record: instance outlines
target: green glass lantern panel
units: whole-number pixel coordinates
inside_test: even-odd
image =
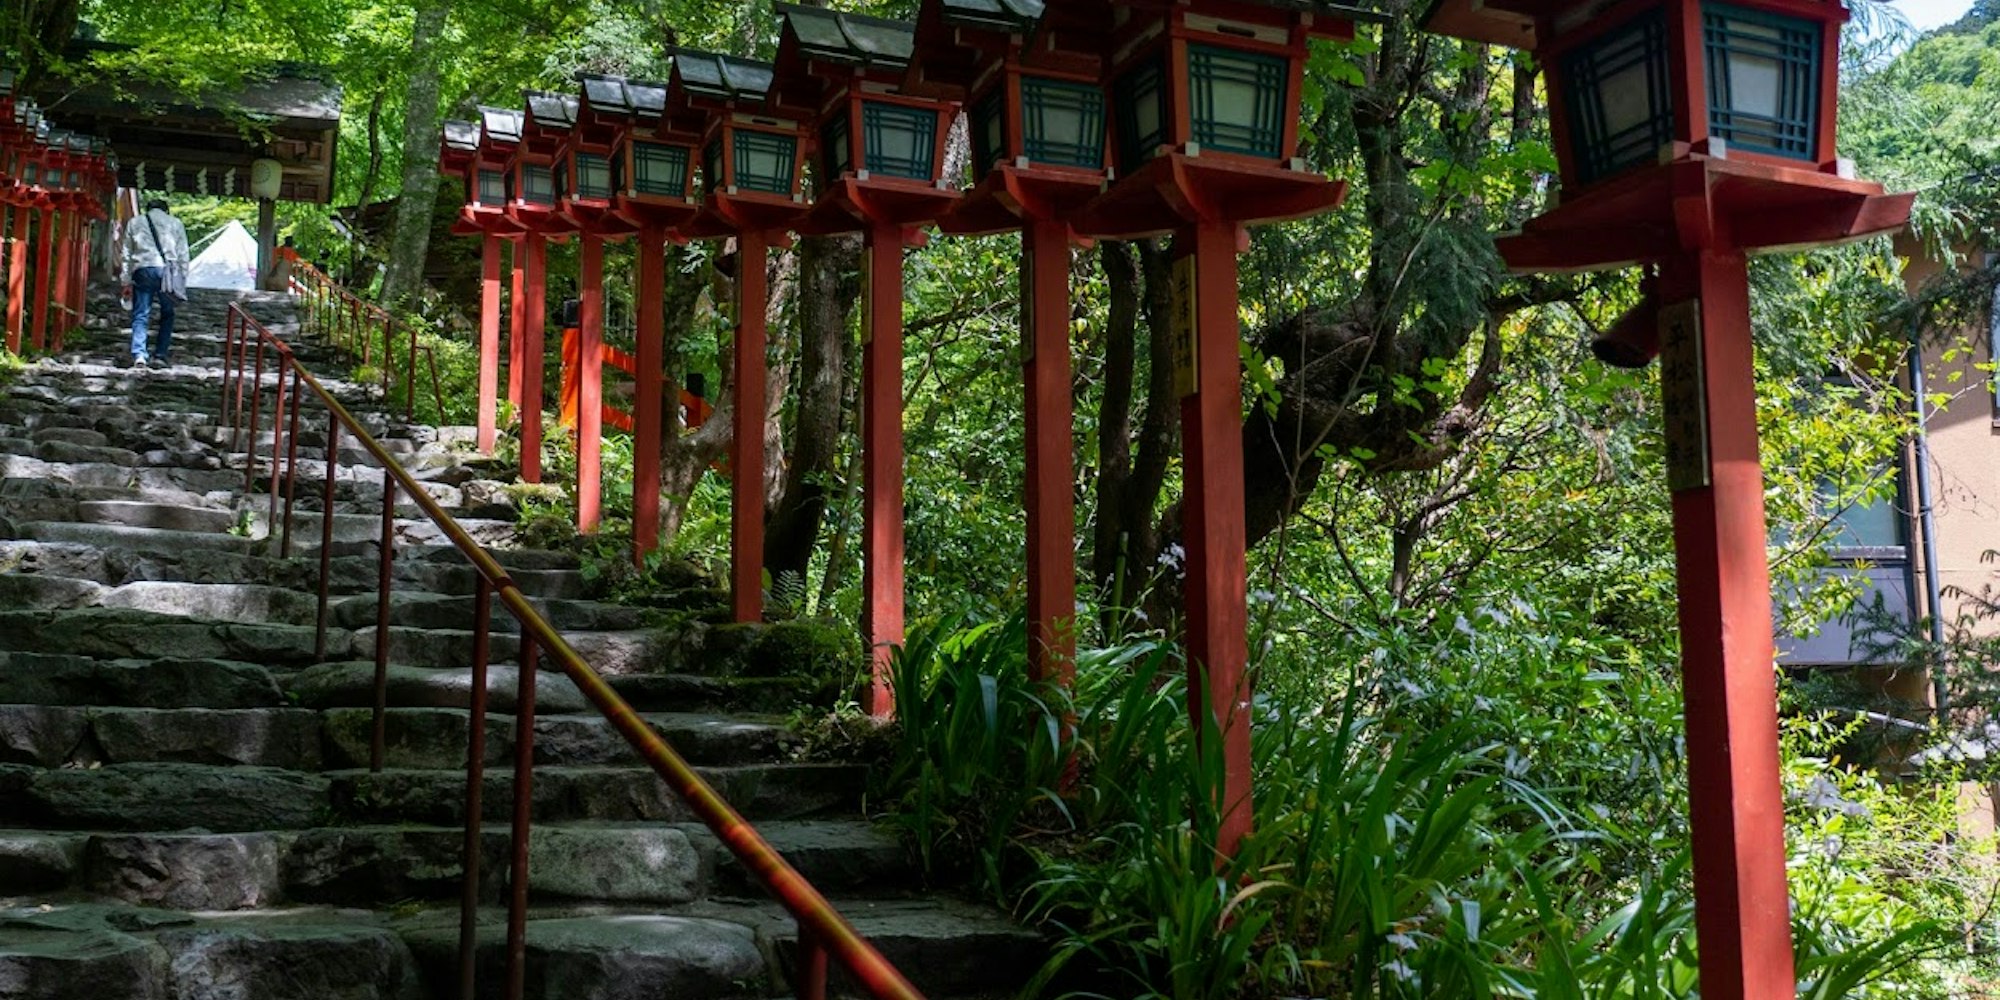
[[[552,205],[557,201],[557,189],[553,170],[546,165],[523,164],[522,172],[523,200],[529,204]]]
[[[575,156],[576,168],[576,197],[591,199],[609,199],[614,192],[609,157],[599,154],[579,151]]]
[[[1563,56],[1560,80],[1568,107],[1570,143],[1580,183],[1590,183],[1630,167],[1656,161],[1660,148],[1672,139],[1673,99],[1670,87],[1664,12],[1654,11],[1583,45]]]
[[[1167,140],[1166,98],[1163,67],[1159,59],[1154,59],[1133,67],[1117,80],[1114,86],[1114,96],[1119,162],[1122,170],[1129,173],[1151,158]]]
[[[1203,148],[1276,160],[1283,156],[1285,118],[1289,94],[1290,61],[1280,56],[1209,45],[1190,45],[1188,49],[1192,137]]]
[[[1005,131],[1005,92],[1003,86],[993,88],[973,105],[971,136],[974,147],[973,169],[976,175],[984,174],[1007,157],[1007,143]]]
[[[714,193],[722,186],[723,158],[721,140],[717,138],[706,145],[703,152],[702,175],[703,189],[705,193]]]
[[[1818,106],[1822,25],[1813,21],[1721,4],[1705,4],[1703,18],[1710,135],[1724,139],[1731,147],[1805,160],[1814,159]]]
[[[798,141],[795,137],[739,128],[734,131],[734,187],[743,190],[790,196],[794,194],[797,162]]]
[[[504,205],[508,199],[506,173],[499,171],[482,169],[477,171],[477,203],[484,205]]]
[[[1103,169],[1105,125],[1105,102],[1103,92],[1095,86],[1035,77],[1023,77],[1021,81],[1024,119],[1024,153],[1030,161],[1044,164]]]
[[[40,175],[39,165],[32,161],[27,162],[23,171],[23,179],[26,184],[32,186],[39,183]]]
[[[864,143],[864,161],[869,173],[929,182],[934,179],[938,114],[932,110],[865,100],[862,105],[862,124]]]
[[[632,155],[634,175],[632,189],[638,195],[661,197],[686,198],[691,153],[686,147],[646,142],[634,142]]]
[[[821,133],[823,183],[843,175],[853,168],[850,116],[844,109],[826,123]]]

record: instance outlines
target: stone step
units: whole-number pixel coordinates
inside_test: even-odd
[[[307,772],[267,767],[137,762],[86,768],[49,768],[0,763],[0,813],[23,827],[60,830],[176,831],[197,828],[218,832],[302,829],[336,822],[368,824],[457,824],[464,818],[462,772],[402,769]],[[696,816],[649,769],[634,767],[537,766],[533,777],[534,821],[692,822]],[[863,768],[840,764],[751,764],[699,768],[701,775],[752,822],[816,817],[855,807],[863,789]],[[491,771],[485,777],[483,810],[488,820],[503,820],[512,811],[511,771]]]
[[[14,537],[23,540],[70,543],[98,547],[150,552],[198,550],[248,554],[256,542],[246,534],[183,531],[123,525],[52,521],[37,521],[14,525]]]
[[[207,911],[308,904],[371,907],[421,900],[453,900],[462,892],[464,830],[455,826],[325,826],[305,830],[232,833],[188,832],[155,833],[0,830],[0,897],[60,892],[137,905]],[[668,905],[689,903],[715,895],[760,895],[748,876],[707,827],[697,824],[572,823],[539,825],[531,828],[529,882],[532,899]],[[859,821],[778,821],[759,827],[768,842],[817,887],[830,892],[908,888],[912,867],[896,838]],[[502,903],[510,856],[508,824],[495,822],[481,829],[480,895],[486,903]]]
[[[691,822],[697,818],[649,769],[634,767],[557,767],[536,767],[533,780],[533,816],[535,821]],[[700,774],[751,822],[813,818],[855,808],[864,788],[865,768],[845,764],[756,764],[697,768]],[[449,771],[389,769],[374,773],[358,770],[328,772],[335,815],[348,822],[381,823],[455,824],[464,820],[463,775]],[[488,771],[483,790],[483,810],[488,820],[502,820],[512,810],[512,771]]]
[[[0,574],[37,574],[116,586],[137,582],[230,584],[247,579],[317,595],[318,561],[296,555],[288,560],[232,552],[170,548],[140,538],[133,548],[108,548],[64,541],[0,540]],[[414,594],[467,595],[476,591],[477,575],[469,565],[397,559],[394,569],[395,591]],[[535,598],[576,600],[588,598],[595,588],[576,570],[515,570],[508,574],[525,593]],[[364,555],[345,555],[332,559],[330,594],[344,596],[373,592],[377,582],[378,560]]]
[[[640,718],[691,763],[724,765],[779,762],[793,741],[788,729],[767,719],[730,718],[698,713],[643,713]],[[393,768],[461,771],[466,760],[468,712],[461,709],[392,707],[384,715],[385,766]],[[641,762],[624,738],[600,714],[538,715],[535,721],[535,759],[538,765],[573,766],[634,766]],[[326,709],[323,730],[327,764],[338,769],[368,766],[373,718],[372,707]],[[484,759],[489,767],[512,763],[516,718],[492,711],[488,716]],[[4,714],[0,714],[0,733],[4,733]]]
[[[208,621],[122,608],[84,608],[70,611],[0,611],[0,651],[66,654],[108,659],[152,658],[233,660],[271,666],[306,666],[314,662],[316,634],[312,627]],[[337,628],[327,630],[328,651],[353,648],[352,634]]]
[[[82,656],[0,652],[0,703],[47,706],[237,709],[285,706],[286,697],[269,670],[260,666],[230,661],[157,658],[131,659],[99,659]]]
[[[611,631],[643,628],[653,616],[642,609],[608,603],[554,599],[530,599],[529,604],[559,631]],[[472,627],[474,602],[472,597],[421,593],[406,593],[391,591],[389,605],[390,625],[410,628],[464,630]],[[379,599],[375,593],[344,598],[335,604],[332,621],[345,628],[371,627],[377,622]],[[490,627],[497,631],[518,629],[513,614],[496,600],[492,605]]]
[[[48,462],[35,458],[0,454],[0,478],[54,482],[83,486],[108,488],[179,491],[212,498],[230,496],[242,486],[242,472],[222,471],[219,467],[212,469],[173,468],[137,468],[99,463]]]
[[[362,912],[319,908],[232,914],[194,914],[146,908],[65,903],[0,910],[0,983],[10,987],[7,996],[45,1000],[180,1000],[198,997],[267,1000],[411,1000],[424,995],[420,972],[408,947],[387,918]]]

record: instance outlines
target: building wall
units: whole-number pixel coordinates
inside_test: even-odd
[[[1996,420],[1992,374],[1977,367],[1992,362],[1992,329],[1976,325],[1948,343],[1926,344],[1924,366],[1930,394],[1946,393],[1954,397],[1942,411],[1932,411],[1927,428],[1931,460],[1928,472],[1935,531],[1938,582],[1944,589],[1957,588],[1976,593],[1988,585],[2000,585],[2000,557],[1988,562],[1985,553],[2000,550],[2000,420]],[[1905,278],[1913,293],[1940,271],[1940,263],[1913,254]],[[1918,608],[1928,611],[1923,605],[1929,571],[1917,552]],[[1941,601],[1945,620],[1954,620],[1964,602],[1946,592]],[[1960,347],[1957,358],[1945,359],[1953,347]],[[1973,350],[1963,351],[1963,342],[1970,342]]]

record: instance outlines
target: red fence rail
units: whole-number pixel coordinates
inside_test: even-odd
[[[280,557],[289,558],[298,465],[298,432],[304,401],[311,396],[327,414],[315,659],[326,660],[335,473],[343,432],[382,469],[383,490],[371,768],[380,771],[384,755],[388,652],[386,637],[395,546],[395,514],[399,495],[423,512],[475,570],[478,580],[474,605],[460,947],[460,998],[474,997],[484,749],[492,604],[496,599],[518,623],[520,636],[504,998],[518,1000],[523,993],[533,766],[535,684],[537,669],[546,661],[562,671],[647,764],[796,920],[799,940],[792,985],[799,1000],[825,1000],[830,959],[848,972],[868,996],[882,1000],[922,1000],[922,994],[730,805],[596,672],[534,608],[503,566],[469,535],[297,358],[287,343],[234,303],[227,317],[222,402],[234,449],[243,451],[246,486],[259,480],[258,434],[269,358],[273,437],[267,465],[271,511],[274,518],[284,497]],[[324,295],[331,282],[305,285],[306,295]],[[338,310],[358,316],[344,292],[337,300]]]
[[[329,343],[371,367],[379,361],[382,387],[385,397],[397,379],[399,361],[405,400],[405,420],[414,419],[419,357],[427,362],[433,400],[440,423],[446,413],[434,348],[421,342],[419,327],[401,321],[385,309],[354,294],[289,247],[279,247],[276,253],[285,268],[290,290],[300,298],[306,326]]]

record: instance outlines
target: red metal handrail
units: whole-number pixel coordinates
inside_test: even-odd
[[[524,983],[528,853],[532,783],[535,674],[542,658],[553,661],[634,750],[796,920],[799,942],[793,986],[800,1000],[825,1000],[829,959],[837,962],[876,1000],[923,1000],[918,989],[867,940],[579,655],[529,601],[498,561],[477,543],[297,359],[288,345],[234,302],[226,319],[223,412],[237,441],[247,415],[246,481],[254,481],[264,352],[269,347],[276,371],[270,473],[273,508],[280,488],[285,494],[286,523],[279,554],[289,558],[291,504],[298,468],[296,441],[300,407],[308,393],[328,411],[315,660],[326,659],[334,482],[342,429],[384,470],[371,771],[382,767],[385,736],[389,586],[394,555],[394,511],[399,492],[427,516],[479,575],[475,606],[461,913],[460,997],[473,998],[489,637],[492,602],[496,597],[520,625],[521,658],[516,703],[515,764],[505,993],[506,1000],[520,1000]],[[256,358],[254,376],[240,363],[247,355]],[[281,432],[289,408],[289,436]]]
[[[406,405],[404,419],[413,421],[419,353],[427,357],[434,405],[440,422],[444,421],[444,405],[435,352],[431,345],[421,343],[419,327],[401,322],[385,309],[354,294],[289,247],[279,247],[276,253],[286,267],[288,286],[306,304],[305,324],[315,332],[331,334],[324,338],[350,355],[360,357],[364,365],[373,364],[378,333],[380,339],[382,388],[386,398],[396,373],[397,333],[399,327],[409,335],[407,357],[402,374]]]

